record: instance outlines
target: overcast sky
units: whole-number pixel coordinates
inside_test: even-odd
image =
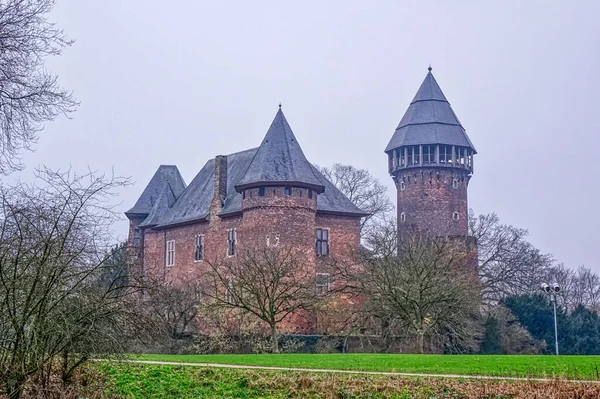
[[[66,88],[72,89],[82,105],[71,121],[61,117],[42,132],[35,153],[25,154],[23,178],[31,175],[34,166],[90,168],[130,176],[137,183],[121,192],[122,211],[132,206],[159,164],[176,164],[188,184],[209,158],[258,146],[266,132],[281,101],[288,120],[309,161],[324,166],[337,162],[367,169],[396,193],[387,171],[384,148],[431,65],[436,78],[478,151],[469,191],[469,205],[478,213],[498,212],[501,221],[530,229],[530,242],[572,267],[584,264],[600,272],[600,245],[598,199],[600,180],[600,32],[598,0],[548,1],[304,1],[300,2],[107,0],[103,1],[59,0],[52,17],[77,43],[48,64]],[[116,231],[124,238],[127,227],[124,217]]]

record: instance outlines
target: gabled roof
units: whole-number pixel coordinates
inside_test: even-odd
[[[153,209],[156,202],[164,189],[165,185],[169,186],[172,195],[176,198],[185,190],[186,185],[178,169],[175,165],[161,165],[155,173],[135,204],[132,208],[124,213],[128,216],[147,216]]]
[[[299,186],[311,188],[319,193],[323,192],[324,186],[315,174],[311,164],[307,160],[286,119],[280,107],[260,146],[242,178],[236,183],[235,187],[238,192],[252,186],[280,184],[292,184]]]
[[[395,131],[385,150],[387,152],[402,146],[425,144],[442,144],[469,147],[476,152],[474,147],[457,117],[434,77],[430,68],[424,80]]]

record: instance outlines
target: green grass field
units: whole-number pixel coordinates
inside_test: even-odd
[[[262,366],[373,371],[444,374],[479,375],[517,377],[556,377],[572,379],[600,380],[600,356],[521,356],[499,355],[417,355],[395,354],[282,354],[276,355],[262,354],[260,355],[145,355],[132,357],[134,359],[194,363],[211,363]]]
[[[561,381],[520,381],[472,380],[441,378],[409,378],[385,375],[359,375],[259,370],[225,369],[104,362],[94,364],[79,377],[81,381],[86,381],[79,396],[94,399],[208,399],[227,398],[264,399],[367,399],[424,399],[439,398],[451,399],[568,398],[600,398],[600,383],[576,383]]]

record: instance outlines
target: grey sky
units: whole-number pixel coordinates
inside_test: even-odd
[[[395,193],[386,166],[384,148],[431,64],[436,78],[478,150],[469,193],[470,206],[478,213],[497,212],[503,221],[530,229],[532,243],[572,267],[584,264],[600,272],[598,228],[599,159],[600,47],[600,1],[348,1],[256,2],[113,0],[101,1],[59,0],[52,18],[77,42],[60,57],[52,60],[48,66],[60,75],[62,85],[73,90],[83,104],[72,120],[61,118],[42,131],[35,153],[25,155],[26,171],[21,174],[29,177],[34,166],[42,163],[54,167],[92,168],[131,176],[137,183],[121,193],[122,210],[131,207],[159,164],[176,164],[188,183],[209,158],[257,146],[266,132],[280,103],[308,159],[322,166],[338,162],[368,169]],[[127,225],[123,221],[116,229],[124,237]]]

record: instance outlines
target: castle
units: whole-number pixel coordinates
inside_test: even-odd
[[[307,160],[280,107],[260,146],[228,155],[219,155],[207,162],[190,184],[186,185],[176,166],[170,165],[160,166],[133,207],[125,213],[129,220],[129,246],[134,250],[136,262],[142,270],[158,272],[170,279],[200,278],[207,268],[203,263],[207,257],[236,257],[238,252],[255,245],[286,245],[294,248],[305,256],[305,264],[318,276],[328,277],[325,262],[329,257],[341,259],[350,257],[360,247],[360,220],[367,214],[358,208]],[[467,186],[473,170],[473,156],[476,151],[429,68],[426,76],[385,150],[388,156],[388,169],[397,187],[398,228],[401,235],[413,230],[424,231],[435,235],[468,237]],[[327,278],[316,278],[317,283],[325,285],[329,284]]]

